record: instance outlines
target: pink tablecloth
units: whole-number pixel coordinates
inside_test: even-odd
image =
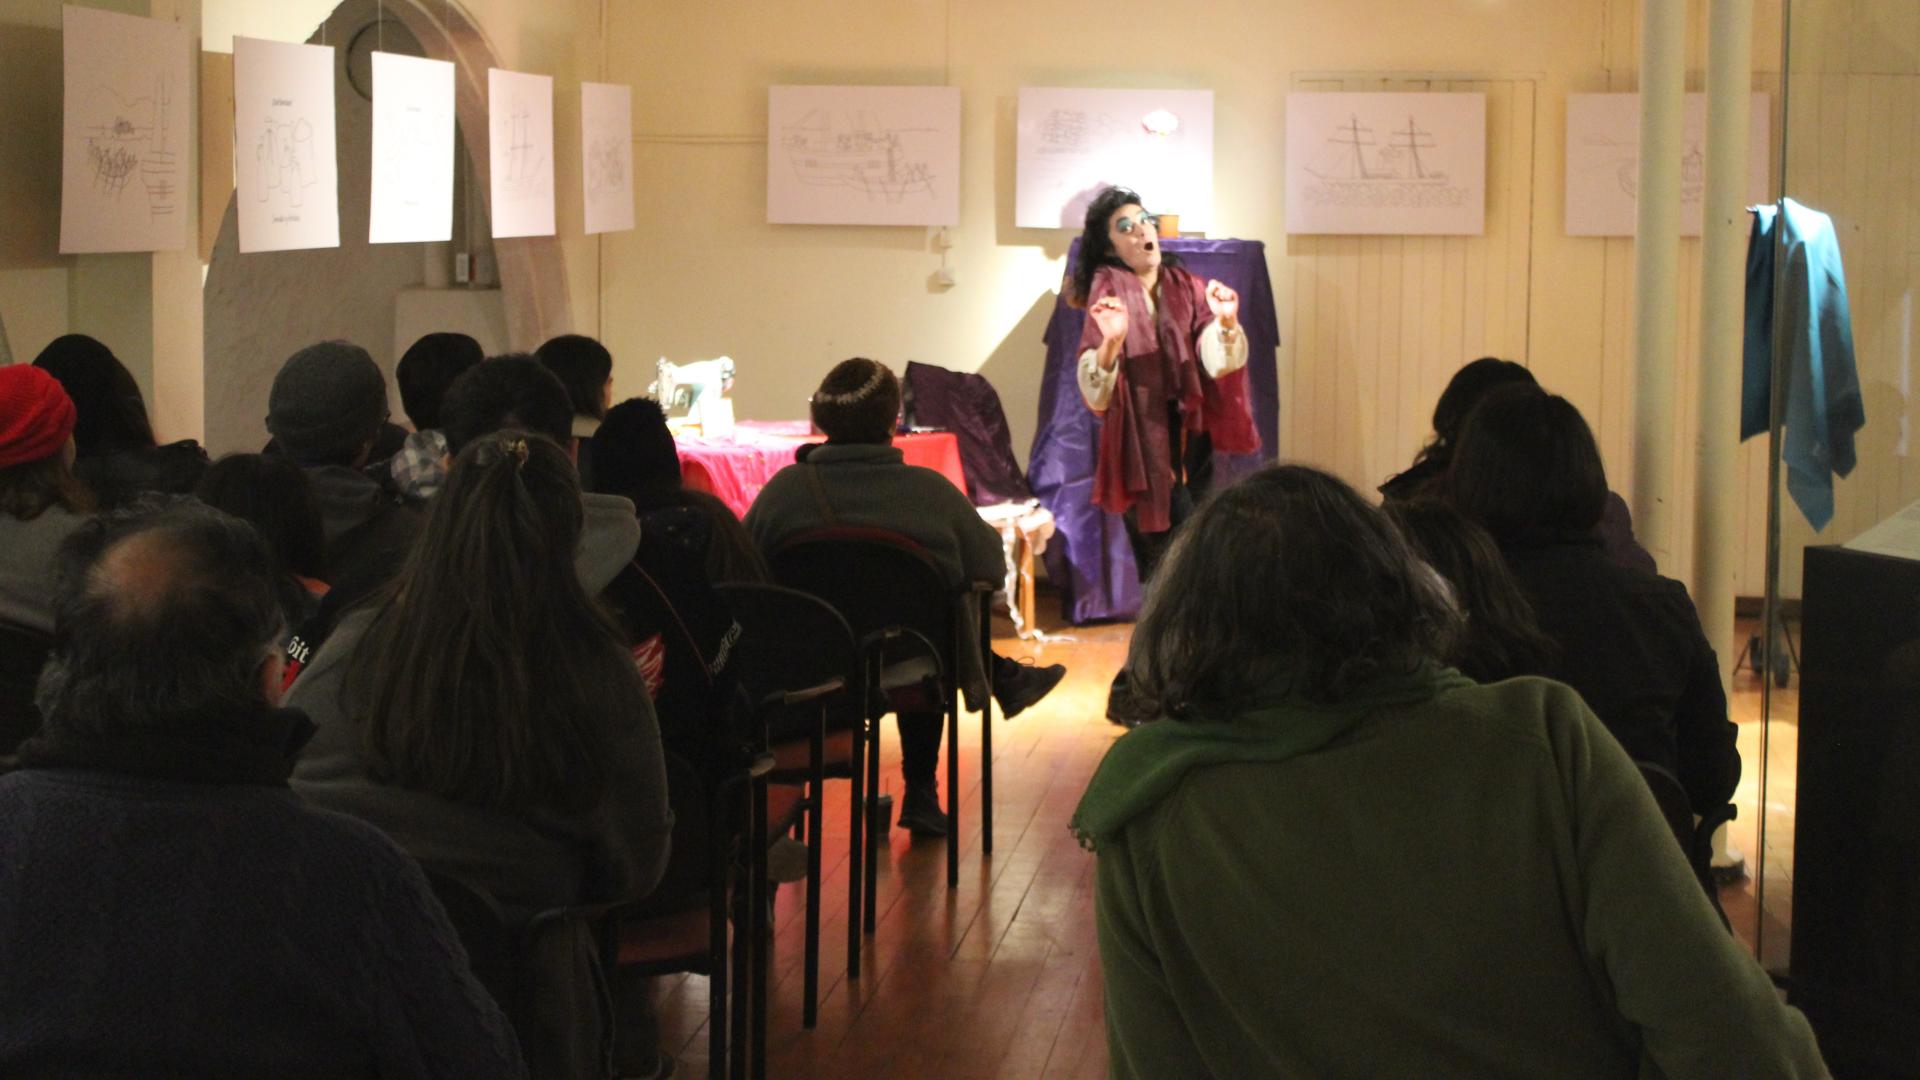
[[[807,421],[741,422],[730,439],[710,439],[699,436],[683,435],[675,438],[686,486],[715,494],[738,514],[744,515],[769,477],[794,461],[796,451],[804,443],[822,441],[820,436],[810,434]],[[956,436],[948,431],[897,435],[894,442],[908,464],[921,465],[942,473],[962,491],[966,490]]]

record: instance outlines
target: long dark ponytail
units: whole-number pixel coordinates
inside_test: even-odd
[[[507,810],[544,805],[581,811],[597,803],[605,789],[607,751],[622,713],[642,707],[646,691],[616,629],[578,580],[572,559],[585,519],[576,474],[566,454],[551,440],[525,432],[501,431],[474,439],[458,456],[408,561],[350,662],[346,690],[351,711],[361,725],[362,749],[376,777],[461,802]]]

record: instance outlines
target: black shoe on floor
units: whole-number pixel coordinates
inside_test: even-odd
[[[1057,664],[1041,667],[996,656],[993,697],[1000,706],[1004,719],[1010,719],[1041,700],[1057,686],[1067,672],[1063,664]]]
[[[931,786],[909,786],[903,799],[898,821],[899,826],[909,830],[915,837],[945,837],[949,831],[948,817],[941,809],[936,787]]]

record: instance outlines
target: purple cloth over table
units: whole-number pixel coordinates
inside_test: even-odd
[[[1075,624],[1134,617],[1142,600],[1136,570],[1122,517],[1095,508],[1091,496],[1100,418],[1086,407],[1078,388],[1076,350],[1085,313],[1068,305],[1064,293],[1058,300],[1044,339],[1048,349],[1035,436],[1029,459],[1028,480],[1036,496],[1055,518],[1057,531],[1045,554],[1049,576],[1062,593],[1064,618]],[[1219,280],[1241,294],[1240,320],[1248,340],[1249,395],[1263,450],[1249,455],[1215,454],[1214,487],[1228,485],[1277,455],[1278,436],[1277,319],[1263,242],[1231,239],[1173,239],[1163,243],[1197,278]],[[1068,266],[1077,258],[1078,239],[1069,252]]]

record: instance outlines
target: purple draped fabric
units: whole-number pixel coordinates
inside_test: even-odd
[[[975,505],[986,506],[1009,502],[1023,502],[1033,496],[1013,452],[1012,439],[998,394],[984,376],[953,371],[933,365],[909,360],[904,380],[908,419],[912,424],[950,430],[956,437],[969,495]]]
[[[1036,433],[1029,458],[1028,480],[1036,496],[1055,517],[1057,532],[1045,555],[1050,578],[1062,594],[1064,618],[1075,624],[1134,617],[1141,599],[1133,557],[1121,517],[1096,509],[1091,497],[1100,419],[1087,408],[1078,391],[1075,353],[1085,313],[1066,304],[1064,294],[1057,302],[1044,339],[1047,351]],[[1254,455],[1215,454],[1214,487],[1227,485],[1276,456],[1278,441],[1277,319],[1263,242],[1231,239],[1174,239],[1163,243],[1198,279],[1218,279],[1241,294],[1240,318],[1249,345],[1249,395],[1262,450]],[[1069,254],[1069,267],[1078,254],[1077,238]]]

